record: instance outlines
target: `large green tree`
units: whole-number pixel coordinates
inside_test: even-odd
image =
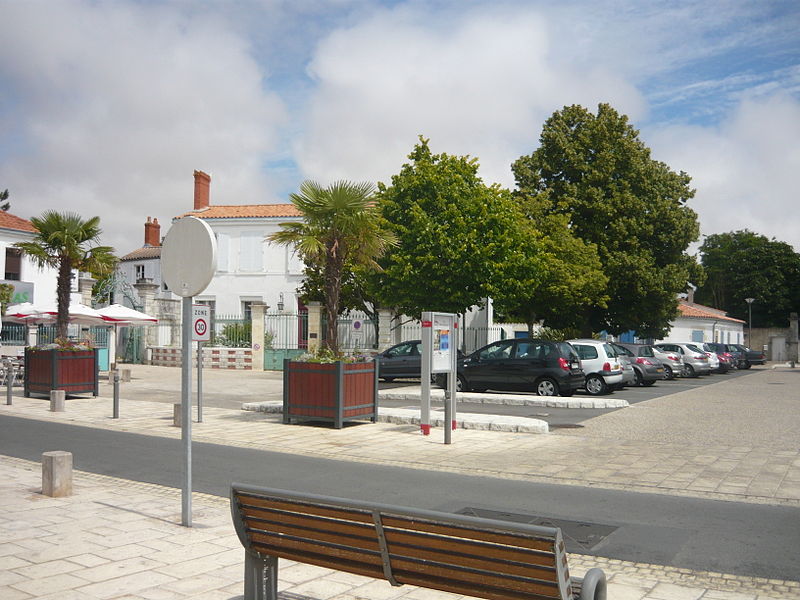
[[[526,253],[526,259],[515,263],[519,267],[514,277],[519,285],[498,291],[495,297],[495,310],[508,320],[519,320],[525,322],[532,337],[535,324],[542,322],[549,328],[558,329],[580,327],[580,318],[587,306],[604,306],[608,298],[605,292],[608,280],[603,273],[596,246],[574,236],[569,228],[568,219],[565,215],[544,213],[541,203],[534,198],[519,198],[524,218],[522,222],[523,233],[522,238],[529,241],[530,251]],[[526,260],[531,262],[536,267],[529,267]]]
[[[84,220],[76,213],[61,213],[54,211],[46,211],[39,217],[30,218],[37,231],[32,241],[17,243],[15,246],[23,251],[36,264],[41,267],[49,267],[57,269],[57,298],[58,312],[56,324],[58,338],[67,338],[71,283],[73,270],[90,272],[95,275],[101,276],[113,271],[117,261],[112,247],[97,245],[101,233],[99,216]]]
[[[325,299],[324,304],[327,318],[326,345],[335,354],[339,353],[337,318],[340,311],[340,295],[347,266],[365,265],[379,270],[376,258],[381,256],[387,247],[395,243],[393,234],[381,226],[375,204],[373,184],[338,181],[325,188],[313,181],[306,181],[301,184],[299,193],[290,194],[291,201],[304,217],[302,222],[283,223],[280,230],[267,238],[271,241],[295,247],[307,265],[311,265],[321,274]]]
[[[748,321],[748,308],[745,298],[755,298],[752,307],[753,325],[757,327],[787,327],[789,312],[800,312],[800,256],[790,244],[746,230],[710,235],[706,237],[700,249],[702,264],[707,274],[707,282],[697,290],[695,297],[698,302],[724,310],[734,317]]]
[[[409,156],[409,160],[391,180],[391,185],[379,184],[378,198],[382,214],[388,226],[398,238],[399,244],[384,256],[381,262],[383,269],[373,282],[373,290],[380,303],[406,315],[418,317],[426,310],[456,313],[463,313],[472,306],[481,304],[500,289],[518,284],[510,276],[513,270],[508,266],[524,259],[525,249],[521,248],[519,216],[508,191],[496,186],[486,185],[478,175],[478,162],[473,158],[432,153],[427,139],[421,138]]]
[[[569,106],[553,114],[546,122],[540,137],[540,147],[530,155],[519,158],[512,167],[521,196],[538,198],[545,206],[545,213],[566,215],[571,234],[597,247],[603,271],[608,277],[607,305],[598,302],[584,310],[582,330],[586,333],[605,329],[613,333],[636,330],[641,337],[661,337],[677,310],[676,294],[685,290],[688,282],[700,283],[703,276],[698,263],[686,253],[688,245],[699,238],[699,226],[696,214],[686,203],[694,195],[688,174],[674,172],[665,164],[651,158],[650,151],[626,118],[607,104],[600,104],[596,115],[578,105]]]

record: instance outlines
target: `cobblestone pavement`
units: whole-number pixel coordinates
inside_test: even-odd
[[[180,492],[171,488],[79,472],[74,472],[72,497],[52,498],[41,495],[41,467],[38,463],[0,456],[0,532],[0,597],[4,600],[84,600],[107,599],[130,600],[233,600],[242,598],[244,553],[233,530],[227,500],[202,494],[193,495],[193,528],[180,527]],[[570,554],[570,571],[581,577],[590,567],[600,566],[609,578],[609,598],[616,600],[754,600],[770,598],[800,598],[800,583],[680,569]],[[280,563],[279,590],[282,600],[459,600],[462,596],[407,586],[394,588],[385,582],[284,560]]]
[[[561,430],[542,435],[476,430],[454,431],[452,446],[443,446],[440,428],[425,438],[415,426],[384,423],[349,426],[342,430],[282,424],[276,415],[213,407],[204,408],[204,423],[193,423],[194,440],[316,456],[486,476],[774,504],[800,505],[800,456],[796,433],[800,428],[800,370],[764,368],[751,375],[652,400],[590,420],[581,430]],[[178,490],[77,472],[73,497],[53,499],[41,495],[40,465],[0,455],[0,600],[37,598],[66,600],[104,598],[146,599],[217,598],[228,600],[241,597],[243,554],[231,526],[226,501],[196,493],[194,528],[181,528]],[[103,382],[100,398],[68,398],[65,412],[53,413],[45,398],[24,398],[16,387],[12,405],[0,404],[0,414],[178,438],[181,430],[172,426],[175,369],[133,366],[133,381],[122,384],[121,419],[112,419],[111,386]],[[575,573],[600,565],[612,578],[609,598],[628,600],[745,600],[760,597],[800,598],[800,583],[742,577],[572,555],[571,564]],[[283,600],[329,600],[411,598],[445,600],[458,597],[409,587],[393,588],[384,583],[284,561],[280,572]],[[213,390],[233,386],[244,401],[259,401],[264,378],[255,374],[220,372],[207,374],[203,384]],[[158,380],[168,389],[152,402]]]

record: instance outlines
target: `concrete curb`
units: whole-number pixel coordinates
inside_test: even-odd
[[[549,433],[549,427],[547,422],[537,419],[522,417],[467,413],[456,413],[457,428],[518,433]],[[381,407],[379,410],[378,421],[395,424],[420,425],[419,410]],[[275,414],[282,414],[283,407],[281,401],[265,401],[267,402],[243,403],[242,410]],[[444,423],[443,415],[438,411],[433,411],[431,415],[431,426],[436,427],[442,427]]]
[[[624,408],[629,406],[628,401],[607,396],[601,397],[560,397],[534,396],[522,394],[496,393],[491,394],[470,392],[458,393],[457,398],[459,402],[487,404],[526,406],[535,407],[599,409],[616,408]],[[381,399],[419,403],[421,393],[419,387],[414,386],[405,389],[381,390],[378,395]],[[444,396],[444,390],[431,390],[431,400],[435,402],[443,402]]]

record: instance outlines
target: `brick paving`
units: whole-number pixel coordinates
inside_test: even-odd
[[[325,457],[526,480],[785,505],[800,505],[800,455],[795,436],[787,438],[782,431],[795,426],[799,411],[798,370],[766,369],[752,375],[643,403],[594,419],[583,429],[541,435],[477,430],[457,430],[452,446],[443,446],[441,429],[422,437],[415,426],[386,423],[350,426],[343,430],[280,424],[279,416],[213,407],[204,408],[204,423],[193,423],[194,440]],[[225,500],[195,493],[192,529],[180,527],[180,491],[169,488],[76,472],[74,495],[66,499],[41,496],[41,465],[0,455],[0,598],[116,599],[241,598],[243,553],[235,536]],[[575,574],[598,565],[610,576],[609,598],[639,600],[754,600],[758,598],[800,598],[799,582],[739,577],[734,574],[701,572],[576,555],[569,557]],[[46,398],[23,398],[17,387],[11,407],[0,403],[0,414],[178,438],[181,430],[172,426],[172,403],[137,399],[137,380],[152,386],[152,368],[134,368],[133,382],[123,385],[120,420],[111,419],[110,385],[105,384],[100,398],[70,398],[63,413],[51,413]],[[455,599],[459,596],[408,587],[394,588],[381,582],[282,560],[279,585],[284,600],[379,600],[397,598]],[[234,385],[230,374],[217,374],[219,385]],[[775,398],[764,398],[764,390],[780,390]],[[696,424],[701,419],[714,421],[704,429]],[[174,371],[164,367],[163,378],[176,376]]]

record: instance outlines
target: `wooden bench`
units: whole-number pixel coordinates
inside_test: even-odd
[[[299,562],[386,580],[393,585],[407,584],[489,599],[606,600],[606,580],[604,572],[596,568],[590,570],[582,580],[570,577],[564,543],[560,529],[312,495],[233,483],[231,489],[231,510],[236,532],[245,549],[245,600],[277,600],[278,557]]]

